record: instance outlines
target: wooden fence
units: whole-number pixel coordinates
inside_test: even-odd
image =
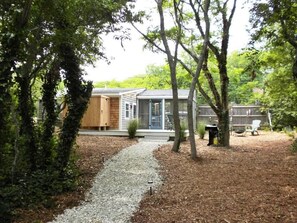
[[[268,117],[266,113],[260,111],[260,106],[254,105],[242,106],[244,105],[234,105],[230,107],[229,113],[230,117],[230,125],[235,126],[241,126],[248,125],[252,123],[252,120],[261,120],[261,125],[265,124],[263,123],[268,123]],[[197,117],[197,121],[200,122],[207,124],[216,124],[217,122],[217,118],[210,106],[204,105],[200,105],[199,107],[198,105]]]

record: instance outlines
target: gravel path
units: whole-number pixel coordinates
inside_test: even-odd
[[[153,181],[153,188],[157,188],[162,182],[159,174],[158,173],[158,164],[156,160],[153,156],[153,150],[165,142],[153,142],[143,141],[136,144],[123,150],[106,162],[103,170],[95,177],[93,185],[86,197],[88,198],[81,205],[74,208],[65,210],[63,214],[56,217],[53,223],[84,223],[88,222],[97,223],[128,223],[133,212],[137,209],[142,197],[149,189],[148,181]]]

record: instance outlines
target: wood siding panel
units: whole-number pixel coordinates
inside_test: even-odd
[[[100,103],[101,97],[99,96],[97,97],[91,97],[89,100],[88,108],[87,108],[86,112],[85,112],[81,122],[81,127],[94,127],[99,126],[100,120]]]
[[[110,99],[109,97],[105,97],[101,96],[100,107],[100,125],[98,126],[110,126]]]
[[[89,101],[88,107],[83,117],[81,123],[81,127],[83,128],[96,127],[108,127],[110,124],[110,110],[109,105],[110,107],[109,101],[110,101],[109,97],[103,96],[92,96]]]
[[[110,129],[118,130],[119,128],[119,98],[110,98]]]

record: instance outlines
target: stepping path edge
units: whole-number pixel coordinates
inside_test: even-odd
[[[170,143],[171,142],[157,141],[147,141],[145,140],[122,150],[110,159],[105,162],[104,167],[95,177],[92,188],[87,192],[85,201],[83,201],[80,205],[70,209],[66,209],[63,214],[57,216],[51,223],[83,223],[87,222],[98,223],[130,223],[130,219],[132,215],[137,209],[141,200],[145,193],[149,191],[150,186],[155,190],[162,184],[162,178],[159,172],[159,166],[158,162],[153,155],[153,151],[161,145]],[[153,182],[152,185],[148,184],[149,180]]]

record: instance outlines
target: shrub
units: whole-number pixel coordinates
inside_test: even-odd
[[[134,120],[130,120],[128,124],[128,129],[127,127],[129,138],[131,139],[135,138],[137,129],[138,129],[138,120],[136,119],[132,119]]]
[[[185,122],[181,122],[180,137],[181,141],[185,141],[186,139],[186,134],[187,124]]]
[[[297,151],[297,140],[296,138],[292,144],[291,149],[293,153],[296,153]]]
[[[271,129],[270,124],[268,122],[264,122],[266,123],[263,123],[260,127],[261,130],[266,131],[270,131]]]
[[[287,135],[292,139],[296,138],[295,137],[295,133],[294,129],[293,129],[290,127],[285,127],[283,130],[283,132]]]
[[[200,139],[204,139],[205,133],[206,133],[205,128],[205,124],[204,123],[200,123],[199,121],[197,128],[197,132],[199,136]]]

